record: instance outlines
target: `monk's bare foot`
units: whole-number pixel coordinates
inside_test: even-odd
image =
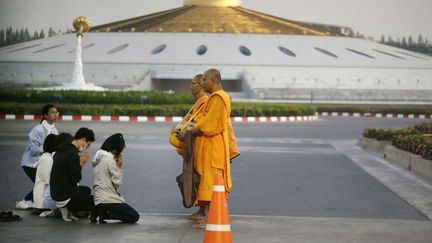
[[[203,214],[202,215],[201,211],[199,211],[195,213],[186,217],[187,219],[192,220],[200,220],[205,218],[207,216]]]
[[[206,223],[207,219],[205,217],[204,219],[196,220],[192,223],[192,228],[201,229],[205,229],[206,227]]]

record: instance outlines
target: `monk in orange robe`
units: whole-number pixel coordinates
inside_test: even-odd
[[[190,114],[182,119],[181,125],[187,122],[191,116],[195,115],[195,118],[193,119],[191,124],[193,125],[201,114],[203,113],[204,109],[202,108],[208,99],[208,94],[203,90],[201,86],[202,74],[197,74],[192,80],[190,85],[190,89],[192,94],[196,101],[193,106],[191,114]],[[182,157],[184,153],[183,149],[183,146],[180,146],[182,147],[176,149],[178,154]],[[170,133],[174,133],[178,131],[176,131],[176,126],[175,126],[171,129]],[[195,113],[199,112],[199,114]],[[194,142],[197,143],[197,141]]]
[[[198,118],[196,123],[191,130],[192,134],[196,137],[195,143],[199,137],[202,141],[195,145],[195,151],[196,169],[201,176],[197,194],[197,204],[201,206],[205,209],[203,219],[196,221],[193,227],[201,228],[205,227],[207,214],[213,189],[214,179],[217,173],[222,173],[223,175],[226,192],[230,192],[232,185],[230,170],[230,161],[229,132],[231,105],[229,95],[223,90],[220,73],[217,69],[209,69],[204,73],[201,84],[205,92],[211,93],[205,106],[203,115]],[[184,132],[179,135],[184,138]]]

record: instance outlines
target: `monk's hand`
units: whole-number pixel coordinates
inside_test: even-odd
[[[186,129],[182,129],[184,130],[176,131],[175,133],[176,137],[181,141],[183,141],[185,137],[185,135]]]
[[[170,134],[175,133],[177,131],[177,127],[175,126],[173,127],[172,128],[170,132]]]
[[[117,167],[121,169],[123,162],[123,161],[121,153],[119,156],[118,154],[115,158],[115,160]]]

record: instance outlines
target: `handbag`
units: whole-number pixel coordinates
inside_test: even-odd
[[[175,132],[169,134],[169,143],[173,146],[178,149],[182,149],[183,147],[183,143],[176,137],[176,133]],[[179,132],[186,128],[189,124],[195,117],[204,106],[203,104],[194,115],[192,115],[186,123],[182,125],[181,123],[177,124],[176,129]],[[194,107],[194,105],[185,116],[185,117],[189,115],[192,111]]]
[[[197,192],[200,181],[200,175],[194,168],[192,178],[192,188],[190,188],[190,198],[185,197],[184,179],[184,175],[183,173],[179,175],[176,177],[176,181],[180,190],[182,197],[183,207],[188,208],[192,207],[195,201],[197,196]]]

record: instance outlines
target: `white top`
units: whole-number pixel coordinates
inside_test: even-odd
[[[36,125],[30,132],[28,135],[28,140],[27,145],[23,153],[21,161],[21,166],[31,167],[36,168],[35,163],[43,153],[43,144],[46,136],[50,134],[54,134],[58,135],[58,132],[54,125],[55,124],[50,124],[45,120],[40,124]]]
[[[52,209],[56,208],[55,201],[51,198],[50,193],[50,188],[49,184],[51,171],[53,162],[53,154],[46,152],[41,155],[41,157],[35,162],[34,166],[38,169],[36,170],[35,185],[33,191],[33,200],[36,208],[43,208]]]
[[[109,152],[102,150],[98,150],[92,162],[93,166],[93,181],[94,197],[95,205],[102,203],[125,203],[125,199],[121,196],[118,190],[122,182],[122,173],[121,169],[117,166],[113,155]]]

